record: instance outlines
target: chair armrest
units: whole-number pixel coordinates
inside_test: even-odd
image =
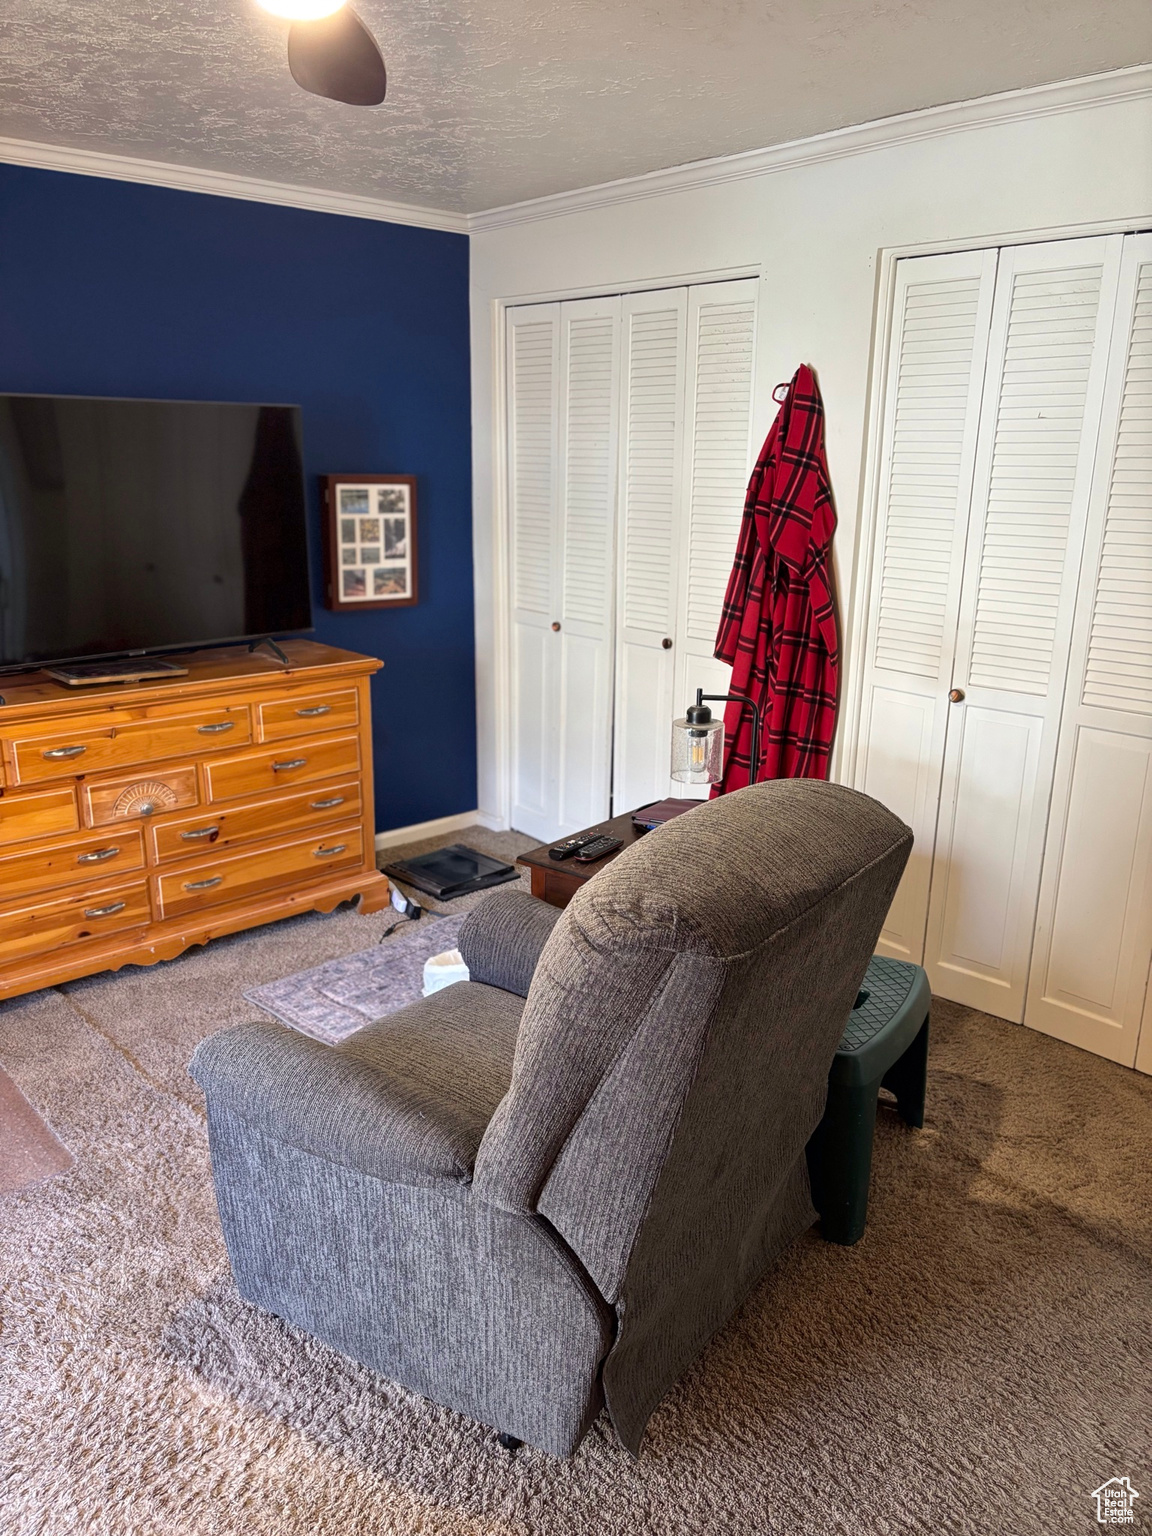
[[[468,968],[471,979],[526,998],[541,953],[556,924],[563,915],[562,910],[523,892],[498,892],[468,913],[459,935],[458,946]]]
[[[235,1116],[260,1133],[332,1162],[392,1183],[425,1185],[450,1180],[468,1183],[481,1137],[509,1083],[523,1002],[506,992],[469,982],[450,986],[358,1031],[338,1046],[325,1045],[268,1020],[225,1029],[200,1043],[189,1068],[206,1095],[211,1123],[218,1116]]]

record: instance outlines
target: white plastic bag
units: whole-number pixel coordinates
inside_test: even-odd
[[[431,957],[425,961],[423,973],[423,995],[427,996],[446,987],[469,979],[469,971],[458,949],[452,949]]]

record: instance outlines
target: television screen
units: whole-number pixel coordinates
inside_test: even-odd
[[[0,395],[0,666],[178,648],[308,630],[311,617],[299,408],[293,406]]]

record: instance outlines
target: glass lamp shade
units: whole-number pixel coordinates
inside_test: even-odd
[[[343,7],[347,0],[257,0],[258,4],[265,10],[274,15],[293,21],[308,21],[322,19],[332,15]]]
[[[683,718],[673,721],[671,752],[671,777],[678,782],[699,785],[714,783],[721,781],[724,743],[723,719],[695,720]],[[708,710],[693,712],[708,715]]]

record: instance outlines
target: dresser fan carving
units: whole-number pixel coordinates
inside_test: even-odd
[[[178,803],[178,796],[171,786],[160,780],[144,780],[130,786],[122,792],[113,804],[113,814],[117,817],[147,817],[172,808]]]

